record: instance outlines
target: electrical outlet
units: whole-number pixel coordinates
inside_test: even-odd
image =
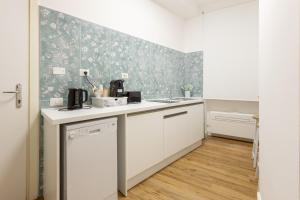
[[[50,107],[56,107],[63,106],[63,98],[50,98]]]
[[[80,69],[80,76],[85,76],[84,72],[87,72],[87,76],[91,75],[90,74],[89,69]]]
[[[129,78],[128,73],[122,73],[121,75],[122,79],[128,79]]]
[[[53,72],[52,70],[53,74],[54,75],[65,75],[65,68],[59,67],[54,67],[52,68]]]

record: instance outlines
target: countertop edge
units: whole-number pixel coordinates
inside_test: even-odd
[[[201,99],[196,99],[194,100],[187,101],[183,101],[176,103],[155,103],[155,105],[149,106],[150,105],[145,105],[145,107],[140,107],[141,105],[137,104],[138,107],[134,107],[126,109],[125,110],[123,106],[117,107],[111,107],[112,111],[105,112],[101,112],[101,108],[93,108],[95,109],[99,109],[99,113],[95,112],[95,113],[86,112],[88,113],[79,116],[59,117],[55,118],[50,116],[53,115],[53,112],[60,112],[55,108],[47,108],[41,109],[41,114],[47,122],[51,124],[52,125],[58,125],[72,123],[83,121],[91,120],[99,118],[103,118],[121,115],[135,113],[143,112],[147,111],[165,109],[183,106],[186,106],[196,104],[203,104],[205,100]],[[74,111],[69,111],[72,112]]]

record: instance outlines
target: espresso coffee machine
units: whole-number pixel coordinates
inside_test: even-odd
[[[124,80],[112,80],[110,83],[110,96],[113,97],[123,97],[124,95]]]
[[[69,90],[68,97],[68,105],[67,109],[70,110],[79,109],[83,108],[83,103],[87,102],[88,100],[88,91],[86,90],[74,88],[70,88]]]

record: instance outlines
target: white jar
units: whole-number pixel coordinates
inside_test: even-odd
[[[189,91],[185,91],[185,98],[190,98],[191,96],[191,92]]]

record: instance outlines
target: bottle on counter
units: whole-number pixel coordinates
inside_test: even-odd
[[[99,87],[95,89],[94,90],[94,96],[97,97],[102,97],[103,95],[103,85],[99,85]]]
[[[109,97],[110,96],[109,92],[110,94],[110,88],[108,87],[104,87],[103,90],[103,97]]]

